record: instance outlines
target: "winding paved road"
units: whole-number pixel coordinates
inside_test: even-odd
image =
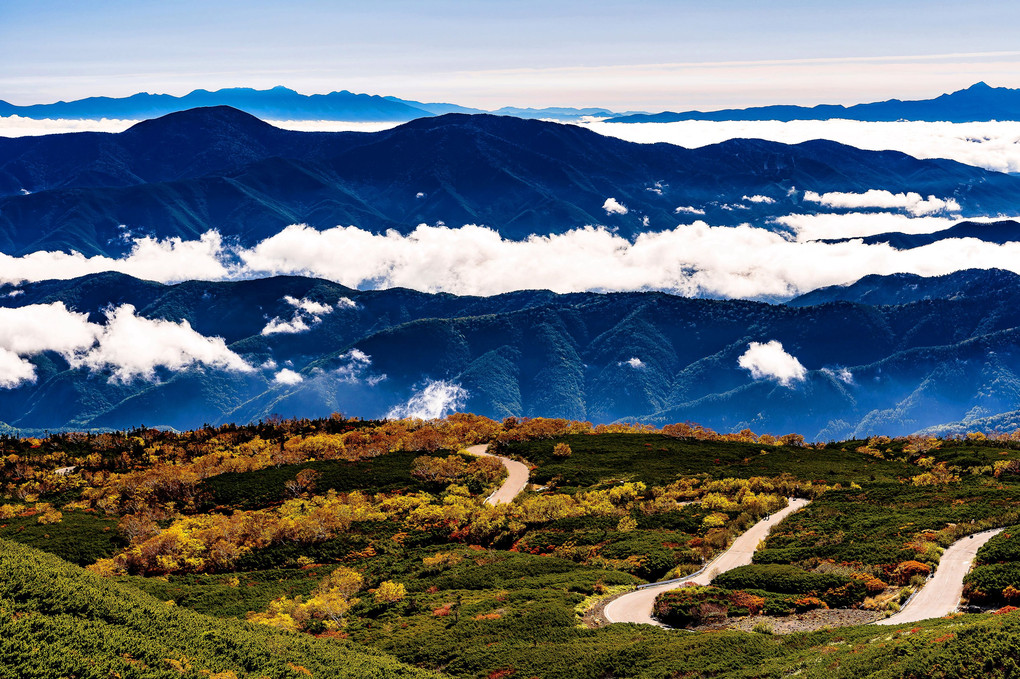
[[[609,622],[629,622],[663,626],[652,617],[654,601],[659,594],[679,587],[686,583],[693,583],[699,585],[708,585],[719,574],[740,566],[750,564],[753,554],[761,540],[765,538],[770,529],[789,515],[809,504],[810,500],[798,499],[790,499],[788,507],[758,522],[747,531],[736,538],[731,546],[707,565],[701,572],[690,578],[667,581],[659,585],[637,590],[626,594],[610,602],[605,608],[604,615]]]
[[[899,612],[888,618],[875,622],[880,625],[891,625],[916,622],[923,620],[945,616],[957,610],[963,591],[963,579],[970,570],[978,550],[990,539],[1004,530],[1000,528],[977,533],[959,540],[948,547],[940,559],[934,577],[921,588]]]
[[[501,486],[484,501],[491,505],[506,504],[512,502],[517,495],[525,489],[529,479],[529,469],[525,464],[511,459],[486,453],[487,445],[482,444],[469,447],[465,449],[469,454],[485,457],[493,457],[501,461],[508,472],[508,476]]]

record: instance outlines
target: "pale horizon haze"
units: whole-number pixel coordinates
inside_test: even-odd
[[[286,86],[306,94],[345,90],[492,109],[504,106],[601,106],[619,111],[710,109],[777,104],[855,103],[893,98],[922,100],[984,81],[993,86],[1020,87],[1020,50],[1016,49],[1015,26],[1020,24],[1020,2],[833,2],[726,0],[711,3],[649,0],[628,3],[510,0],[502,3],[392,0],[368,3],[303,0],[286,4],[256,0],[154,2],[41,0],[33,3],[0,3],[0,99],[22,105],[97,96],[124,96],[143,91],[181,95],[198,88]]]

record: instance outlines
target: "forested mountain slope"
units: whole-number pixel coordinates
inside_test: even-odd
[[[9,309],[56,303],[89,315],[89,322],[103,326],[109,306],[132,305],[140,317],[182,322],[205,337],[223,337],[226,347],[252,367],[246,371],[199,367],[156,370],[152,376],[119,381],[109,369],[72,367],[63,355],[50,351],[30,355],[38,375],[36,381],[0,391],[0,411],[9,425],[30,428],[75,426],[120,427],[142,423],[186,427],[202,422],[253,421],[271,415],[326,415],[335,410],[368,417],[381,416],[438,383],[432,394],[444,404],[491,416],[558,416],[604,422],[625,418],[657,422],[694,420],[721,430],[796,431],[821,439],[877,433],[907,433],[946,422],[971,420],[1020,409],[1020,301],[1014,273],[968,271],[937,279],[902,277],[864,280],[848,288],[819,293],[816,306],[787,305],[683,298],[662,293],[572,294],[525,291],[485,298],[427,294],[403,289],[359,291],[318,279],[286,277],[234,282],[192,282],[168,286],[114,274],[25,285],[19,295],[0,300]],[[746,356],[750,345],[775,341],[802,366],[802,373],[785,376],[762,364],[754,374]],[[300,302],[329,308],[312,314],[299,309]],[[290,324],[290,332],[271,332],[273,325]]]
[[[306,133],[280,130],[234,108],[198,108],[143,122],[120,134],[88,133],[0,139],[0,251],[20,255],[37,250],[73,249],[86,254],[121,254],[130,243],[124,234],[192,238],[212,229],[250,245],[298,222],[325,229],[348,224],[375,232],[393,229],[406,234],[420,224],[484,224],[513,239],[560,232],[591,224],[604,224],[625,236],[677,227],[677,207],[699,209],[710,224],[770,223],[768,219],[792,213],[814,213],[822,206],[802,200],[805,192],[913,191],[956,200],[964,217],[1012,212],[1020,197],[1020,178],[944,160],[919,160],[894,151],[873,152],[820,140],[791,145],[742,138],[692,150],[668,144],[638,144],[602,136],[575,126],[498,116],[453,114],[419,119],[387,131],[372,133]],[[626,210],[604,209],[610,197]],[[771,200],[747,201],[757,195]]]

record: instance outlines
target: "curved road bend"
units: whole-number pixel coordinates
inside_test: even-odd
[[[493,505],[510,503],[528,485],[529,475],[529,469],[525,464],[511,459],[486,453],[487,445],[483,444],[469,447],[465,449],[469,454],[485,457],[493,457],[501,461],[508,472],[508,476],[501,486],[484,501],[488,504]]]
[[[957,610],[963,591],[963,579],[970,570],[978,550],[990,539],[1004,529],[1000,528],[978,533],[962,538],[948,547],[940,559],[934,575],[897,614],[874,623],[880,625],[891,625],[916,622],[923,620],[945,616]]]
[[[736,538],[731,546],[707,565],[699,574],[684,580],[666,582],[659,586],[649,587],[625,594],[609,603],[605,608],[604,615],[609,622],[628,622],[663,626],[652,618],[654,601],[659,594],[679,587],[687,583],[693,583],[699,585],[709,585],[715,576],[739,566],[750,564],[755,550],[760,541],[764,539],[771,528],[793,513],[807,505],[811,501],[802,499],[790,499],[788,507],[756,523],[747,531]]]

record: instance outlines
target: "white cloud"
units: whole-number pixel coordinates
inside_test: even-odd
[[[772,340],[766,343],[750,342],[747,351],[738,358],[738,366],[750,371],[752,378],[774,380],[783,386],[789,386],[794,382],[804,380],[807,372],[805,367],[800,363],[798,359],[785,351],[782,344],[776,340]]]
[[[424,198],[426,195],[425,193],[421,192],[417,192],[415,197],[418,199]]]
[[[608,197],[602,206],[607,214],[615,214],[626,215],[629,211],[627,207],[619,202],[614,197]]]
[[[311,327],[305,317],[299,314],[297,314],[290,320],[285,320],[275,317],[268,322],[266,326],[262,329],[261,334],[265,336],[276,334],[295,334],[308,331]],[[314,317],[311,321],[314,325],[322,320]]]
[[[412,396],[406,404],[396,406],[387,413],[386,417],[390,419],[423,419],[427,420],[440,418],[464,405],[469,393],[458,384],[442,380],[428,380],[423,387]]]
[[[332,311],[333,307],[327,304],[323,304],[309,299],[297,299],[288,295],[283,298],[285,302],[306,313],[314,315],[323,315]]]
[[[322,322],[320,317],[333,311],[333,306],[308,299],[298,299],[288,295],[283,298],[285,302],[294,307],[296,311],[290,320],[284,320],[276,316],[262,329],[261,334],[265,336],[275,334],[294,334],[309,331],[312,326]],[[338,305],[348,308],[355,303],[347,298],[341,298]]]
[[[239,279],[280,275],[308,275],[329,279],[352,288],[404,288],[467,295],[492,295],[517,290],[544,288],[556,292],[662,290],[684,295],[747,298],[784,298],[826,285],[845,284],[870,274],[912,273],[930,277],[970,268],[1000,268],[1020,273],[1020,243],[995,244],[972,239],[945,240],[901,252],[885,244],[866,245],[858,240],[822,244],[819,239],[857,238],[883,232],[932,233],[955,223],[947,217],[913,217],[896,213],[785,215],[774,221],[790,233],[749,226],[713,227],[700,220],[664,231],[642,233],[630,240],[602,227],[583,227],[548,236],[533,235],[523,240],[508,240],[491,228],[469,224],[458,228],[421,225],[406,235],[393,231],[377,234],[354,227],[337,227],[320,231],[306,225],[293,225],[249,248],[216,249],[224,261],[213,266],[200,257],[193,275],[179,269],[181,278]],[[262,332],[304,332],[321,318],[302,309],[354,309],[358,303],[343,297],[334,304],[294,299],[294,317],[272,319]],[[207,235],[200,241],[184,242],[162,253],[177,267],[185,267],[179,252],[219,241],[219,235]],[[52,253],[36,253],[20,258],[6,257],[16,270],[28,259],[52,257]],[[39,268],[34,274],[49,278],[49,271]],[[152,270],[163,266],[154,260]]]
[[[513,290],[543,288],[564,293],[584,290],[607,291],[658,289],[682,294],[745,298],[789,296],[822,286],[852,282],[868,274],[911,273],[932,276],[969,268],[1003,268],[1020,273],[1020,243],[995,244],[969,239],[948,240],[901,252],[885,244],[865,245],[858,241],[829,244],[810,241],[816,238],[845,236],[869,223],[872,217],[882,218],[878,231],[906,230],[914,220],[902,215],[833,215],[841,228],[821,228],[813,221],[794,225],[803,237],[791,241],[777,233],[749,226],[713,227],[700,221],[668,231],[643,233],[630,241],[606,229],[588,227],[550,236],[532,236],[522,241],[507,240],[490,228],[469,225],[459,228],[420,226],[409,234],[374,234],[349,226],[320,231],[298,224],[239,254],[248,271],[265,275],[305,273],[331,279],[351,287],[404,287],[431,292],[480,295],[491,295]]]
[[[282,369],[275,375],[274,380],[275,383],[286,385],[294,385],[302,382],[304,379],[301,374],[289,369]]]
[[[204,336],[192,329],[188,321],[151,320],[136,315],[133,305],[124,305],[106,312],[107,322],[100,330],[97,345],[71,364],[85,366],[95,370],[110,369],[113,380],[127,382],[136,377],[154,378],[156,368],[165,368],[176,371],[201,366],[236,372],[250,372],[254,369],[228,348],[222,338]]]
[[[0,253],[0,284],[18,284],[22,282],[52,279],[68,279],[100,272],[115,271],[139,278],[166,283],[190,280],[216,280],[230,277],[233,268],[228,264],[221,237],[216,231],[208,231],[197,240],[186,241],[176,237],[162,240],[145,237],[136,239],[129,253],[124,258],[113,258],[102,256],[86,257],[79,253],[39,251],[20,257]]]
[[[645,363],[640,359],[636,357],[633,357],[625,361],[619,363],[619,365],[627,365],[632,368],[639,370],[643,369],[647,367]]]
[[[645,214],[642,218],[642,223],[643,227],[647,228],[650,224],[650,220],[648,216],[646,215]]]
[[[0,116],[0,136],[7,137],[33,136],[88,131],[111,132],[122,132],[138,122],[138,120],[120,119],[81,120],[77,119],[35,119],[14,115],[10,116]]]
[[[354,384],[362,383],[373,386],[387,379],[386,374],[375,374],[368,371],[372,364],[372,358],[360,349],[353,349],[338,357],[340,364],[332,373],[341,383]]]
[[[752,138],[795,144],[817,139],[826,139],[868,150],[896,150],[920,158],[946,158],[1000,172],[1020,172],[1020,121],[961,123],[935,122],[867,122],[833,119],[820,121],[722,121],[685,121],[673,123],[617,123],[595,122],[582,125],[601,134],[642,143],[667,142],[690,148],[695,148],[737,138]]]
[[[10,350],[0,347],[0,388],[7,389],[15,388],[25,383],[35,382],[36,378],[35,367],[29,362]]]
[[[822,368],[822,372],[827,374],[849,385],[855,384],[852,372],[848,369],[844,367],[840,367],[835,369],[827,368]]]
[[[49,304],[37,304],[14,308],[0,308],[0,348],[24,357],[48,351],[56,352],[68,359],[93,345],[100,333],[100,326],[90,323],[86,314],[69,311],[61,301]]]
[[[25,358],[48,351],[59,353],[73,367],[85,367],[94,371],[111,370],[111,380],[125,382],[138,377],[153,379],[157,368],[181,370],[197,366],[244,372],[253,370],[246,362],[226,347],[223,339],[205,337],[192,329],[187,321],[150,320],[136,315],[133,305],[125,305],[107,310],[105,325],[88,322],[87,315],[69,310],[60,302],[44,305],[32,305],[11,309],[0,309],[0,385],[9,388],[35,380],[35,368]]]
[[[919,193],[913,192],[893,194],[889,191],[872,189],[862,193],[829,192],[821,195],[812,191],[805,191],[804,201],[815,202],[827,207],[855,209],[873,208],[902,209],[916,217],[941,213],[958,213],[962,208],[954,198],[941,199],[931,195],[925,200]]]
[[[755,203],[764,204],[773,204],[776,202],[775,199],[768,196],[761,195],[757,195],[749,196],[746,195],[742,196],[742,200]]]
[[[706,210],[697,208],[690,206],[678,206],[674,211],[675,214],[683,214],[704,215]]]

